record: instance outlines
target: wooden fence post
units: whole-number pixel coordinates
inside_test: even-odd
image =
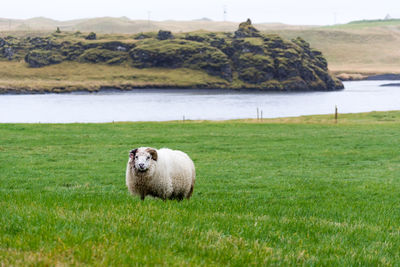
[[[339,122],[338,121],[338,109],[336,104],[335,106],[335,123]]]

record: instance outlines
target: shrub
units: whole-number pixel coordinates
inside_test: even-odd
[[[37,68],[49,65],[61,63],[63,60],[62,56],[58,53],[52,51],[46,50],[32,50],[25,56],[25,60],[29,65],[31,67]]]

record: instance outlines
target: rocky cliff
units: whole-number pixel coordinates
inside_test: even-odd
[[[251,88],[265,90],[283,90],[287,91],[306,90],[335,90],[344,88],[342,83],[330,74],[327,67],[327,62],[321,53],[313,48],[303,39],[297,38],[290,41],[283,39],[277,35],[261,33],[248,20],[239,25],[238,30],[233,33],[194,32],[181,34],[173,34],[167,31],[160,31],[156,33],[145,33],[123,38],[99,38],[93,33],[87,35],[80,33],[64,33],[56,32],[49,36],[16,38],[11,36],[0,38],[0,59],[5,60],[25,60],[30,67],[37,68],[66,61],[73,61],[97,64],[123,65],[129,68],[185,68],[204,71],[211,75],[223,78],[231,88]]]

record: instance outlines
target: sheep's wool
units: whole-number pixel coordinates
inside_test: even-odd
[[[131,194],[140,196],[142,200],[148,195],[164,199],[176,199],[180,200],[191,197],[193,191],[195,180],[195,169],[194,164],[187,154],[181,151],[164,148],[157,150],[153,148],[141,147],[131,151],[126,170],[126,184]]]

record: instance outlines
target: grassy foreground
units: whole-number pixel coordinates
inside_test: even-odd
[[[400,246],[400,176],[400,112],[343,115],[343,123],[334,124],[328,116],[319,116],[271,121],[265,124],[252,121],[89,124],[0,124],[0,265],[94,265],[98,266],[149,265],[236,265],[290,264],[297,265],[397,265],[400,261],[398,250]],[[148,198],[143,202],[129,195],[124,184],[124,173],[129,149],[142,145],[177,148],[187,152],[193,159],[197,168],[197,180],[193,197],[188,201],[165,201]]]

